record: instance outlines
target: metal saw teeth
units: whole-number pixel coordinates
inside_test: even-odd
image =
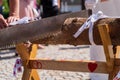
[[[7,44],[1,47],[0,48],[1,49],[7,49],[15,47],[15,44],[8,44],[10,45]]]
[[[42,35],[38,36],[40,35],[36,36],[36,39],[35,40],[48,38],[52,36],[56,36],[61,33],[61,31],[57,31],[53,33],[48,33],[41,36]]]
[[[29,41],[34,41],[40,39],[48,38],[52,36],[56,36],[60,33],[62,32],[60,31],[54,31],[56,32],[52,32],[41,35],[39,35],[29,38],[23,39],[16,41],[10,41],[8,44],[6,41],[6,44],[5,42],[3,46],[1,43],[0,48],[0,49],[4,49],[7,48],[5,49],[15,47],[16,44],[19,43]]]
[[[85,16],[89,16],[87,15],[86,14],[88,11],[80,11],[82,12],[78,11],[80,12],[75,12],[71,13],[63,14],[52,17],[51,17],[44,19],[38,20],[40,19],[39,17],[33,20],[34,21],[30,20],[30,23],[29,23],[14,25],[5,29],[1,29],[0,32],[0,48],[5,47],[3,48],[7,47],[11,47],[11,45],[24,42],[25,41],[31,41],[41,39],[41,40],[45,38],[47,38],[51,36],[57,36],[57,32],[58,34],[60,30],[61,32],[61,27],[64,22],[67,19],[65,18],[78,17],[82,16],[81,17],[84,15],[81,16],[81,14],[85,14],[85,15]],[[55,22],[55,23],[52,22],[56,21]]]

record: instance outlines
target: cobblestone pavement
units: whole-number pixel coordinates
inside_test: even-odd
[[[36,58],[43,58],[56,59],[75,60],[80,60],[82,59],[89,60],[89,47],[87,46],[79,46],[63,45],[48,45],[47,47],[46,45],[44,49],[39,49]],[[22,72],[17,74],[17,75],[15,78],[12,73],[13,73],[13,67],[15,63],[15,60],[19,58],[20,57],[16,57],[14,56],[15,54],[15,50],[1,50],[0,53],[1,58],[0,59],[0,80],[21,80],[22,74]],[[89,80],[89,75],[88,73],[76,72],[64,71],[48,70],[38,70],[38,72],[40,76],[41,80]]]

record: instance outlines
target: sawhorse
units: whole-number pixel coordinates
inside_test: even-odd
[[[113,80],[113,79],[116,75],[120,69],[120,59],[116,59],[116,46],[113,47],[111,43],[111,40],[109,34],[109,28],[107,24],[102,24],[104,25],[99,25],[98,28],[100,33],[101,39],[103,43],[104,51],[106,59],[106,62],[96,61],[78,60],[80,61],[69,61],[53,60],[45,60],[35,59],[35,57],[37,53],[37,44],[32,44],[32,45],[29,49],[22,43],[17,45],[16,48],[21,58],[23,63],[24,71],[23,75],[22,80],[40,80],[39,76],[36,70],[37,69],[59,70],[70,71],[84,72],[99,73],[104,73],[109,74],[109,80]],[[113,49],[114,47],[114,51]]]

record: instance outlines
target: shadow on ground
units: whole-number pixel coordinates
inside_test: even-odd
[[[78,49],[89,48],[89,46],[71,46],[73,47],[69,46],[71,47],[66,47],[68,48],[64,47],[59,48],[59,50],[63,50],[72,49]]]
[[[18,57],[17,55],[16,57],[15,50],[16,49],[7,49],[5,50],[0,50],[0,60],[10,59]]]

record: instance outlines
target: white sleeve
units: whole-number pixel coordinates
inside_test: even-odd
[[[85,0],[85,5],[86,9],[91,9],[95,8],[97,3],[98,3],[98,0]]]
[[[57,6],[58,4],[58,0],[53,0],[53,6]]]

